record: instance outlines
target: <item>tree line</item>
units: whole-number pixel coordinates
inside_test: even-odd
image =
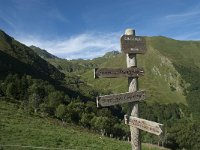
[[[6,100],[12,102],[16,101],[19,103],[20,107],[26,110],[30,113],[35,113],[39,114],[43,116],[50,116],[57,119],[61,120],[63,124],[68,123],[76,124],[84,127],[106,136],[117,138],[123,140],[130,138],[129,126],[125,125],[123,119],[124,114],[127,112],[126,108],[126,104],[122,107],[118,105],[114,106],[97,109],[95,99],[92,99],[93,95],[99,94],[98,91],[92,91],[96,93],[88,92],[87,87],[83,93],[87,93],[87,96],[91,96],[91,99],[87,100],[83,99],[78,96],[74,97],[56,89],[55,87],[48,82],[40,79],[35,79],[28,75],[9,74],[5,79],[0,81],[0,96]],[[142,132],[142,141],[162,145],[174,149],[199,149],[200,145],[198,141],[200,141],[200,132],[198,129],[200,128],[200,124],[198,120],[194,120],[192,116],[192,111],[186,106],[182,104],[161,104],[157,103],[149,104],[144,102],[140,103],[140,117],[146,119],[158,122],[164,124],[163,133],[161,136],[155,136],[146,132]]]

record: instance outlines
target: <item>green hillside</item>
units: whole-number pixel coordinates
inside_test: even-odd
[[[189,105],[190,110],[192,111],[195,117],[199,118],[200,109],[200,102],[199,98],[200,88],[200,82],[199,78],[200,74],[200,41],[180,41],[164,37],[147,37],[147,52],[143,55],[137,55],[138,66],[144,68],[145,72],[144,76],[139,78],[139,88],[146,90],[148,95],[147,102],[152,103],[152,102],[167,103],[181,103]],[[110,91],[114,93],[124,92],[128,90],[127,79],[120,78],[114,79],[93,79],[93,70],[89,70],[83,74],[83,80],[87,81],[91,85],[98,88]],[[121,53],[115,57],[111,57],[102,63],[99,67],[126,67],[126,55]]]
[[[163,37],[151,37],[153,38],[149,38],[149,44],[152,45],[153,48],[157,50],[163,55],[171,60],[171,62],[175,63],[176,64],[183,65],[189,67],[196,66],[200,67],[200,58],[199,60],[200,54],[200,41],[181,41]]]
[[[183,81],[183,86],[185,86],[185,84],[181,77],[181,76],[175,68],[170,60],[170,59],[163,55],[157,50],[152,47],[150,42],[151,41],[147,40],[147,44],[148,50],[144,55],[138,56],[138,66],[144,68],[145,72],[144,76],[139,78],[139,87],[140,89],[144,89],[147,91],[148,95],[148,101],[150,102],[173,103],[173,102],[182,103],[186,103],[185,97],[184,94],[184,87],[180,86]],[[115,93],[124,92],[128,90],[128,85],[127,80],[126,78],[108,79],[93,79],[93,75],[92,70],[91,70],[83,74],[83,78],[95,87],[103,88],[103,89],[112,91]],[[121,67],[125,68],[126,66],[126,56],[125,54],[121,54],[116,57],[114,57],[107,59],[107,61],[101,64],[100,67]]]
[[[75,75],[65,74],[60,71],[54,66],[50,64],[50,63],[43,59],[35,52],[30,48],[23,44],[17,41],[12,37],[11,37],[4,32],[5,31],[0,30],[0,81],[5,79],[7,76],[12,74],[16,74],[20,76],[26,76],[26,75],[30,76],[35,79],[41,79],[48,82],[54,86],[57,90],[62,91],[66,94],[73,98],[81,97],[85,98],[83,89],[92,90],[92,89],[81,81],[79,81],[79,77]],[[34,47],[38,51],[42,51],[41,49]],[[48,54],[49,57],[52,54]]]
[[[120,141],[113,138],[109,138],[103,137],[90,131],[78,126],[74,125],[67,124],[63,125],[61,122],[51,118],[44,117],[34,114],[30,114],[20,108],[18,104],[2,101],[4,100],[0,99],[0,110],[1,108],[0,117],[0,149],[5,150],[9,150],[16,149],[14,150],[29,149],[67,149],[86,150],[84,149],[91,150],[126,150],[131,148],[130,144],[125,141]],[[161,149],[154,146],[144,145],[143,148],[145,150],[157,150]]]
[[[43,59],[30,48],[18,42],[2,31],[0,33],[0,98],[4,99],[7,103],[2,103],[2,110],[6,110],[5,114],[1,110],[4,119],[2,127],[4,132],[3,136],[8,137],[12,131],[18,133],[12,141],[19,139],[18,127],[21,128],[19,132],[25,134],[20,141],[27,141],[27,146],[37,139],[43,139],[37,133],[43,134],[43,130],[47,134],[52,127],[42,126],[43,123],[37,122],[38,118],[50,120],[54,122],[62,121],[69,128],[73,125],[84,127],[87,132],[93,132],[107,136],[111,136],[118,139],[128,139],[130,136],[129,126],[124,124],[123,117],[127,110],[126,105],[121,106],[119,105],[103,108],[96,108],[95,96],[113,93],[128,92],[127,82],[127,78],[105,79],[93,79],[93,68],[100,67],[121,67],[126,68],[126,55],[115,51],[107,53],[102,57],[97,58],[90,60],[68,60],[56,58],[49,58]],[[141,132],[141,140],[146,143],[162,144],[166,147],[174,149],[199,149],[199,138],[200,133],[198,129],[200,126],[200,82],[199,78],[200,74],[199,63],[199,42],[189,41],[179,41],[162,37],[147,37],[147,51],[145,55],[138,55],[138,66],[143,67],[145,71],[145,75],[139,79],[139,88],[147,91],[147,101],[140,103],[140,117],[145,119],[150,120],[164,124],[162,136],[156,136],[145,132]],[[10,117],[6,114],[19,114],[22,119],[16,119],[21,121],[26,120],[21,113],[28,114],[42,127],[42,132],[36,129],[30,130],[32,137],[22,129],[27,129],[27,125],[23,125],[17,126],[18,121],[14,120],[18,116]],[[62,131],[56,130],[59,134],[55,133],[62,140],[47,137],[49,141],[49,146],[65,145],[63,141],[68,138],[63,135],[64,130],[62,126]],[[93,144],[92,148],[98,141],[91,142],[85,138],[79,142],[81,143],[86,140]],[[13,120],[13,126],[8,126],[9,118],[12,123]],[[0,141],[6,144],[9,139],[5,141],[2,137]],[[73,146],[80,148],[75,140]],[[37,148],[38,141],[34,142]],[[70,147],[69,140],[66,145]],[[30,119],[29,122],[35,126]],[[12,106],[14,101],[16,106]],[[73,132],[79,138],[78,132],[77,135]]]
[[[32,45],[32,46],[29,47],[42,58],[45,59],[50,58],[48,59],[52,59],[59,58],[49,53],[45,50],[44,49],[40,49],[40,48]]]
[[[200,46],[200,42],[196,41],[180,41],[164,37],[147,37],[147,52],[143,55],[138,55],[138,66],[143,67],[145,71],[145,75],[139,79],[139,87],[148,91],[148,101],[150,102],[173,103],[173,102],[186,104],[186,95],[187,89],[190,84],[180,69],[183,67],[187,68],[191,70],[191,68],[198,69],[200,65],[200,58],[199,60],[200,52],[199,53]],[[73,73],[81,75],[83,80],[95,88],[101,89],[115,93],[123,92],[127,91],[127,80],[122,78],[118,79],[103,79],[93,80],[93,73],[92,69],[98,67],[126,67],[126,57],[124,54],[116,52],[110,52],[101,57],[90,60],[76,60],[54,59],[46,59],[55,66],[61,71],[65,73]]]
[[[23,74],[25,73],[33,76],[37,78],[41,78],[49,80],[54,79],[62,79],[64,78],[64,74],[59,71],[52,65],[47,62],[41,58],[31,49],[23,44],[20,43],[13,38],[11,37],[1,30],[0,31],[0,65],[1,77],[3,74],[5,75],[9,73],[16,73]]]
[[[107,53],[102,57],[96,58],[95,58],[91,60],[85,60],[81,59],[73,60],[69,60],[57,58],[58,59],[47,58],[46,60],[57,68],[62,72],[67,74],[70,73],[81,75],[89,69],[93,69],[93,68],[97,67],[104,62],[109,58],[117,56],[120,53],[117,51],[112,51]]]
[[[154,37],[149,39],[149,43],[154,49],[159,51],[162,55],[169,59],[170,61],[181,77],[181,82],[178,84],[183,88],[187,103],[192,113],[194,118],[199,118],[196,120],[200,119],[199,115],[200,111],[200,82],[199,78],[200,74],[200,41],[180,41],[172,39],[161,37]]]

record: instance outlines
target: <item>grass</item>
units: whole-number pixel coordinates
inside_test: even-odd
[[[143,55],[137,55],[138,67],[144,68],[145,74],[144,76],[139,78],[139,89],[143,89],[147,91],[147,102],[151,103],[158,102],[163,104],[174,103],[182,103],[186,104],[186,99],[183,93],[183,89],[185,88],[180,86],[181,82],[183,81],[180,74],[175,68],[170,58],[169,58],[152,46],[152,40],[147,38],[147,52]],[[91,85],[96,88],[113,91],[111,92],[116,93],[128,92],[128,85],[127,78],[123,78],[107,79],[109,78],[94,79],[92,69],[83,74],[83,79],[87,81]],[[115,57],[110,58],[100,65],[100,67],[115,68],[126,68],[126,58],[125,54],[120,54]]]
[[[180,41],[163,37],[152,37],[147,40],[149,40],[149,44],[153,47],[158,50],[165,56],[171,59],[172,62],[186,66],[195,65],[199,67],[200,67],[200,58],[199,60],[200,54],[200,50],[199,52],[200,45],[200,41]]]
[[[77,126],[67,125],[64,127],[57,120],[50,118],[46,118],[36,115],[31,115],[18,107],[18,105],[13,103],[7,102],[0,99],[0,142],[0,149],[6,150],[10,150],[32,149],[71,149],[80,150],[85,149],[90,150],[123,150],[132,149],[129,143],[125,141],[121,141],[114,139],[105,137],[101,137],[100,135],[92,133],[85,129]],[[143,150],[156,150],[160,149],[153,146],[143,145]]]
[[[189,68],[193,67],[200,68],[200,51],[199,53],[200,45],[200,41],[180,41],[164,37],[159,36],[157,37],[147,37],[147,52],[143,55],[137,55],[138,66],[143,67],[145,71],[145,75],[139,79],[139,88],[147,91],[148,96],[147,101],[151,103],[156,102],[165,104],[172,103],[180,103],[187,104],[185,95],[184,91],[188,85],[184,76],[180,74],[175,66],[180,65]],[[100,79],[93,79],[93,72],[91,68],[97,67],[112,67],[117,68],[121,67],[126,68],[126,58],[125,54],[120,54],[109,57],[101,57],[91,60],[74,60],[72,64],[78,71],[83,70],[79,74],[81,75],[83,80],[87,83],[95,88],[106,91],[110,91],[114,93],[120,93],[128,91],[128,87],[127,78],[107,79],[106,78]],[[60,61],[61,65],[60,66],[68,64],[65,60]],[[60,62],[55,62],[55,66]],[[63,68],[68,68],[65,66],[63,66]]]

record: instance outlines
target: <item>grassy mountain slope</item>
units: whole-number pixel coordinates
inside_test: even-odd
[[[13,149],[17,150],[26,149],[51,149],[55,148],[59,149],[75,149],[79,150],[84,149],[91,150],[95,149],[96,150],[105,150],[109,149],[110,150],[115,149],[126,150],[131,148],[130,144],[127,142],[105,137],[100,136],[80,127],[74,126],[67,124],[64,127],[61,122],[50,118],[42,117],[37,115],[25,113],[27,112],[19,108],[19,105],[13,103],[9,103],[4,101],[0,98],[0,110],[1,108],[0,116],[1,120],[0,121],[0,149]],[[144,150],[156,150],[161,149],[146,144],[142,146]]]
[[[148,98],[151,102],[174,103],[172,102],[182,103],[186,103],[186,99],[187,87],[189,87],[191,83],[185,78],[189,78],[187,77],[182,72],[180,68],[184,68],[189,69],[192,75],[193,70],[199,70],[200,64],[200,54],[199,50],[200,46],[200,42],[190,41],[181,41],[159,36],[161,37],[147,37],[147,43],[148,51],[143,55],[137,55],[138,59],[138,66],[144,68],[145,72],[145,76],[139,78],[139,85],[140,89],[145,89],[148,93]],[[128,90],[127,86],[127,79],[123,78],[113,79],[103,79],[93,80],[93,73],[92,69],[96,67],[126,67],[126,56],[121,53],[117,53],[111,52],[102,57],[96,58],[92,60],[72,60],[70,61],[62,59],[48,59],[49,62],[65,73],[73,73],[81,75],[83,80],[85,80],[90,85],[94,87],[94,88],[103,89],[114,93],[125,92]]]
[[[180,41],[163,37],[153,37],[149,39],[149,41],[153,48],[159,50],[163,55],[167,57],[174,63],[182,65],[189,67],[196,66],[200,67],[200,58],[199,60],[200,54],[200,41]]]
[[[67,74],[70,73],[76,74],[80,75],[87,71],[89,69],[91,69],[97,67],[108,59],[108,58],[117,56],[120,53],[117,51],[112,51],[107,53],[102,57],[95,58],[91,60],[78,59],[74,60],[69,60],[57,58],[57,59],[52,58],[48,58],[44,59],[46,60],[57,68],[62,72]]]
[[[43,146],[42,140],[48,147],[63,147],[81,149],[81,146],[90,147],[97,150],[101,144],[107,149],[115,148],[115,145],[109,145],[105,142],[100,142],[99,137],[95,141],[93,135],[85,136],[80,141],[80,145],[77,138],[83,135],[71,130],[68,124],[69,132],[59,125],[57,129],[58,122],[47,117],[43,119],[44,114],[48,115],[54,118],[84,126],[99,132],[104,128],[107,134],[112,133],[117,137],[121,137],[128,134],[121,123],[124,114],[123,109],[119,106],[100,109],[96,109],[95,98],[100,93],[104,94],[110,92],[115,93],[128,92],[127,82],[127,78],[107,79],[102,79],[94,80],[93,75],[92,68],[99,67],[126,67],[125,55],[112,52],[102,57],[91,60],[77,60],[67,61],[60,59],[46,59],[54,62],[57,69],[44,60],[29,48],[10,37],[3,32],[0,33],[0,66],[1,76],[6,75],[11,72],[17,74],[30,74],[31,76],[25,76],[10,75],[4,80],[0,78],[0,96],[6,99],[7,103],[0,103],[1,110],[0,131],[3,136],[0,136],[1,143],[5,144],[18,144],[38,146]],[[148,94],[147,101],[153,104],[142,103],[140,106],[145,109],[141,112],[145,118],[156,122],[165,123],[164,128],[169,132],[168,127],[174,129],[174,123],[180,120],[185,122],[186,128],[193,118],[194,113],[190,110],[195,110],[196,116],[199,116],[199,108],[200,104],[199,100],[200,86],[199,78],[200,74],[198,57],[199,57],[198,42],[186,41],[178,41],[162,37],[154,37],[152,38],[147,38],[147,44],[148,50],[145,55],[138,55],[138,66],[144,68],[145,72],[145,76],[139,79],[139,87],[146,90]],[[183,144],[191,138],[187,134],[192,134],[197,129],[186,131],[181,128],[180,132],[184,133],[176,137],[176,132],[172,132],[166,140],[166,144],[171,141],[170,147],[185,147]],[[144,134],[143,139],[147,142],[157,142],[158,139]],[[161,105],[163,103],[181,103],[186,104],[186,100],[189,107],[175,104]],[[63,93],[58,89],[53,88],[57,84],[65,89]],[[19,105],[13,106],[9,102],[15,99],[18,101]],[[43,81],[48,79],[56,82],[50,84]],[[31,115],[22,116],[27,113],[34,114],[38,113],[41,116]],[[190,146],[199,143],[193,143],[189,142],[186,146]],[[58,69],[65,73],[65,80],[63,74]],[[69,72],[65,67],[65,65],[69,67]],[[51,122],[47,126],[45,122]],[[35,80],[36,76],[40,80]],[[42,129],[38,131],[38,126]],[[187,137],[183,141],[182,137]],[[56,66],[58,62],[60,65]]]
[[[180,41],[164,37],[147,37],[147,52],[143,55],[137,55],[138,65],[139,67],[143,67],[145,71],[145,75],[139,78],[139,85],[140,89],[147,89],[149,102],[154,102],[169,103],[173,102],[180,103],[186,103],[186,99],[191,102],[189,95],[186,98],[188,87],[193,87],[194,89],[198,89],[198,77],[200,74],[200,41]],[[115,93],[124,92],[128,90],[127,86],[127,79],[120,78],[114,79],[93,79],[93,74],[92,70],[91,70],[83,74],[83,78],[95,87],[103,88],[103,89],[111,91]],[[99,66],[101,67],[126,67],[126,58],[125,54],[121,54],[116,57],[111,57]],[[196,84],[193,86],[190,84]]]
[[[101,64],[102,59],[97,59],[96,61],[92,60],[85,60],[81,59],[75,60],[56,59],[46,59],[46,60],[57,68],[64,73],[68,74],[69,73],[73,73],[77,75],[77,74],[80,75],[89,69],[95,68],[96,67],[100,64]]]
[[[38,78],[51,79],[49,78],[56,79],[62,79],[64,78],[64,74],[59,71],[52,65],[47,62],[41,58],[34,52],[28,47],[22,44],[15,40],[4,32],[0,30],[0,57],[1,73],[5,74],[13,72],[22,74],[26,73],[27,74],[32,75]]]
[[[42,58],[44,59],[54,66],[59,70],[64,73],[69,74],[69,73],[73,73],[73,75],[78,74],[80,74],[84,72],[88,69],[91,69],[98,66],[100,64],[107,58],[112,57],[112,55],[116,55],[120,52],[114,51],[106,53],[104,57],[100,58],[96,58],[92,60],[88,60],[80,59],[72,60],[62,59],[55,56],[49,53],[45,50],[41,49],[38,47],[34,46],[30,46],[30,48]]]
[[[156,38],[152,38],[150,42],[153,47],[158,50],[164,55],[170,59],[170,60],[181,75],[184,80],[187,84],[185,86],[187,87],[185,91],[186,95],[186,99],[191,112],[193,113],[193,118],[200,120],[199,114],[200,114],[200,86],[200,82],[199,78],[200,74],[200,41],[179,41],[171,39],[166,39],[162,37],[158,37]]]
[[[148,97],[149,102],[155,102],[155,101],[163,103],[170,103],[177,102],[186,103],[184,93],[183,91],[184,87],[181,87],[181,82],[185,87],[185,84],[180,75],[173,65],[171,61],[167,57],[163,55],[151,45],[150,41],[151,37],[147,39],[147,43],[148,51],[143,55],[137,55],[138,65],[140,67],[144,68],[145,72],[144,76],[139,78],[139,87],[140,89],[144,89],[147,91]],[[90,70],[83,75],[84,80],[87,80],[88,82],[96,87],[103,88],[103,89],[112,91],[115,93],[124,92],[128,91],[128,85],[127,80],[126,78],[108,79],[102,78],[104,79],[93,79],[93,74],[91,70]],[[116,57],[109,58],[106,62],[101,64],[100,67],[116,67],[114,68],[121,67],[126,67],[126,56],[125,54],[121,54]]]
[[[40,48],[32,45],[32,46],[29,47],[42,58],[44,59],[48,58],[50,59],[53,58],[51,59],[59,58],[49,53],[45,50],[44,49],[40,49]]]
[[[42,79],[42,80],[50,82],[56,89],[64,92],[71,97],[81,97],[85,98],[83,89],[89,89],[89,86],[88,86],[82,82],[80,86],[79,85],[80,82],[78,77],[75,75],[67,75],[58,70],[57,68],[42,58],[30,48],[23,44],[17,41],[13,38],[6,34],[4,31],[0,30],[0,79],[4,80],[5,77],[9,74],[30,75],[32,78],[37,79]]]

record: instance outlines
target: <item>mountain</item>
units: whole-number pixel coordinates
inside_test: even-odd
[[[155,37],[146,37],[147,45],[147,52],[143,55],[137,55],[138,67],[142,67],[145,71],[145,75],[139,78],[139,88],[147,90],[147,102],[150,103],[158,102],[162,104],[175,103],[182,103],[190,106],[192,111],[199,112],[200,102],[197,97],[199,92],[200,86],[198,76],[200,76],[200,41],[182,41],[164,37],[160,36]],[[110,67],[117,68],[121,67],[126,68],[126,58],[125,54],[115,51],[111,51],[101,57],[96,58],[91,60],[83,60],[81,59],[77,60],[53,59],[46,59],[61,71],[66,74],[76,74],[80,75],[82,80],[89,85],[102,91],[114,93],[128,92],[128,84],[126,78],[106,79],[93,79],[93,68],[102,67]]]
[[[185,76],[181,71],[180,68],[185,68],[191,70],[191,68],[194,68],[193,72],[191,72],[191,75],[195,73],[195,71],[199,70],[200,64],[200,41],[180,41],[164,37],[147,37],[147,52],[143,55],[138,54],[137,56],[138,66],[144,68],[145,72],[144,76],[139,78],[139,85],[140,89],[145,89],[148,94],[148,100],[146,101],[152,102],[156,101],[162,103],[186,103],[186,92],[187,87],[191,84]],[[88,70],[82,75],[83,79],[94,86],[102,89],[109,90],[115,93],[126,92],[128,89],[127,80],[126,78],[108,79],[93,79],[93,74],[92,70]],[[114,57],[110,57],[105,59],[98,67],[126,68],[126,58],[125,54],[121,53]]]
[[[85,70],[94,68],[95,67],[99,64],[104,61],[104,59],[117,56],[120,53],[117,51],[112,51],[108,52],[101,58],[99,60],[99,58],[89,61],[91,60],[78,59],[72,60],[68,60],[59,58],[56,56],[49,53],[45,50],[38,47],[32,45],[32,46],[29,47],[42,58],[49,62],[50,63],[62,72],[64,73],[73,72],[80,73],[85,72]]]
[[[155,37],[146,37],[147,45],[147,52],[143,55],[137,54],[138,67],[144,68],[145,72],[144,76],[139,78],[139,88],[147,91],[147,103],[152,103],[157,102],[161,104],[177,103],[181,103],[189,106],[191,111],[198,117],[200,113],[200,99],[199,101],[200,93],[200,82],[199,78],[200,74],[200,41],[182,41],[160,36]],[[128,91],[128,87],[127,78],[105,79],[107,78],[99,79],[93,79],[93,68],[99,67],[126,68],[126,55],[122,53],[109,52],[103,56],[90,60],[74,60],[70,61],[62,60],[62,64],[63,66],[67,64],[70,69],[66,69],[68,67],[60,67],[61,69],[65,68],[65,74],[66,73],[72,73],[79,74],[82,80],[87,83],[94,88],[102,90],[113,93],[119,93]],[[53,62],[49,61],[51,63],[55,65],[61,63],[60,59]]]
[[[64,74],[62,73],[53,66],[46,61],[40,57],[30,48],[23,44],[22,44],[11,37],[1,30],[0,31],[0,68],[1,76],[9,73],[13,73],[26,74],[31,75],[37,78],[50,79],[48,80],[55,79],[62,79],[64,78]]]
[[[43,49],[39,49],[41,48],[32,45],[32,46],[29,47],[42,58],[45,59],[54,59],[58,58],[58,57],[49,53],[45,50]]]
[[[121,53],[118,51],[109,51],[111,52],[107,52],[103,57],[108,58],[117,56],[117,55]]]
[[[43,117],[36,115],[31,115],[26,113],[26,111],[18,109],[18,105],[12,103],[8,103],[0,99],[0,107],[1,111],[0,116],[1,120],[0,121],[1,125],[0,132],[1,132],[0,137],[0,149],[60,149],[73,149],[102,150],[102,149],[109,150],[114,150],[118,149],[123,150],[131,149],[131,146],[129,142],[107,137],[100,136],[100,135],[78,126],[67,124],[63,125],[61,121],[47,117]],[[154,145],[146,144],[142,144],[142,150],[166,150],[162,147],[159,147]],[[9,133],[12,132],[12,134]]]
[[[74,75],[66,75],[60,71],[54,66],[42,58],[29,47],[17,41],[13,38],[6,34],[4,31],[0,30],[0,81],[5,79],[9,74],[16,74],[22,76],[27,75],[31,76],[32,79],[40,79],[44,81],[47,81],[57,89],[57,90],[62,91],[69,96],[75,98],[79,96],[80,97],[85,97],[82,89],[88,89],[89,91],[89,87],[81,81],[80,80],[78,76]]]
[[[97,133],[121,139],[130,137],[129,126],[124,124],[123,117],[127,110],[127,105],[119,105],[97,109],[95,101],[95,97],[99,95],[106,95],[112,93],[128,92],[127,78],[105,79],[107,78],[97,79],[93,79],[93,68],[101,67],[126,68],[126,55],[118,52],[110,52],[101,57],[90,60],[68,60],[56,58],[47,58],[43,59],[30,48],[18,42],[2,31],[0,33],[0,100],[10,103],[16,104],[18,113],[23,110],[28,114],[35,115],[46,118],[49,117],[62,121],[63,124],[68,123],[79,125]],[[200,149],[199,139],[200,113],[200,82],[199,78],[200,74],[200,63],[199,56],[200,42],[196,41],[180,41],[164,37],[146,37],[147,45],[147,52],[143,55],[137,55],[138,67],[143,67],[145,71],[145,75],[139,78],[139,89],[143,89],[147,91],[147,96],[146,101],[140,103],[140,117],[149,120],[164,124],[162,136],[158,137],[141,131],[142,142],[158,143],[162,142],[165,146],[174,149]],[[1,143],[6,136],[11,135],[4,129],[5,133],[0,140]],[[18,133],[16,127],[11,132],[17,132],[17,134],[22,133],[21,129]],[[8,109],[10,115],[14,110]],[[26,118],[21,118],[23,122]],[[34,129],[33,134],[37,131]],[[70,143],[69,139],[66,143]],[[14,121],[15,116],[11,121]],[[7,124],[2,127],[7,127]]]
[[[96,68],[97,67],[104,62],[107,61],[108,58],[117,57],[120,53],[117,51],[109,51],[111,52],[107,52],[104,56],[92,59],[92,60],[77,59],[71,60],[62,59],[58,58],[54,59],[46,59],[47,61],[53,65],[62,72],[67,74],[70,73],[81,75],[85,72],[90,69]]]

